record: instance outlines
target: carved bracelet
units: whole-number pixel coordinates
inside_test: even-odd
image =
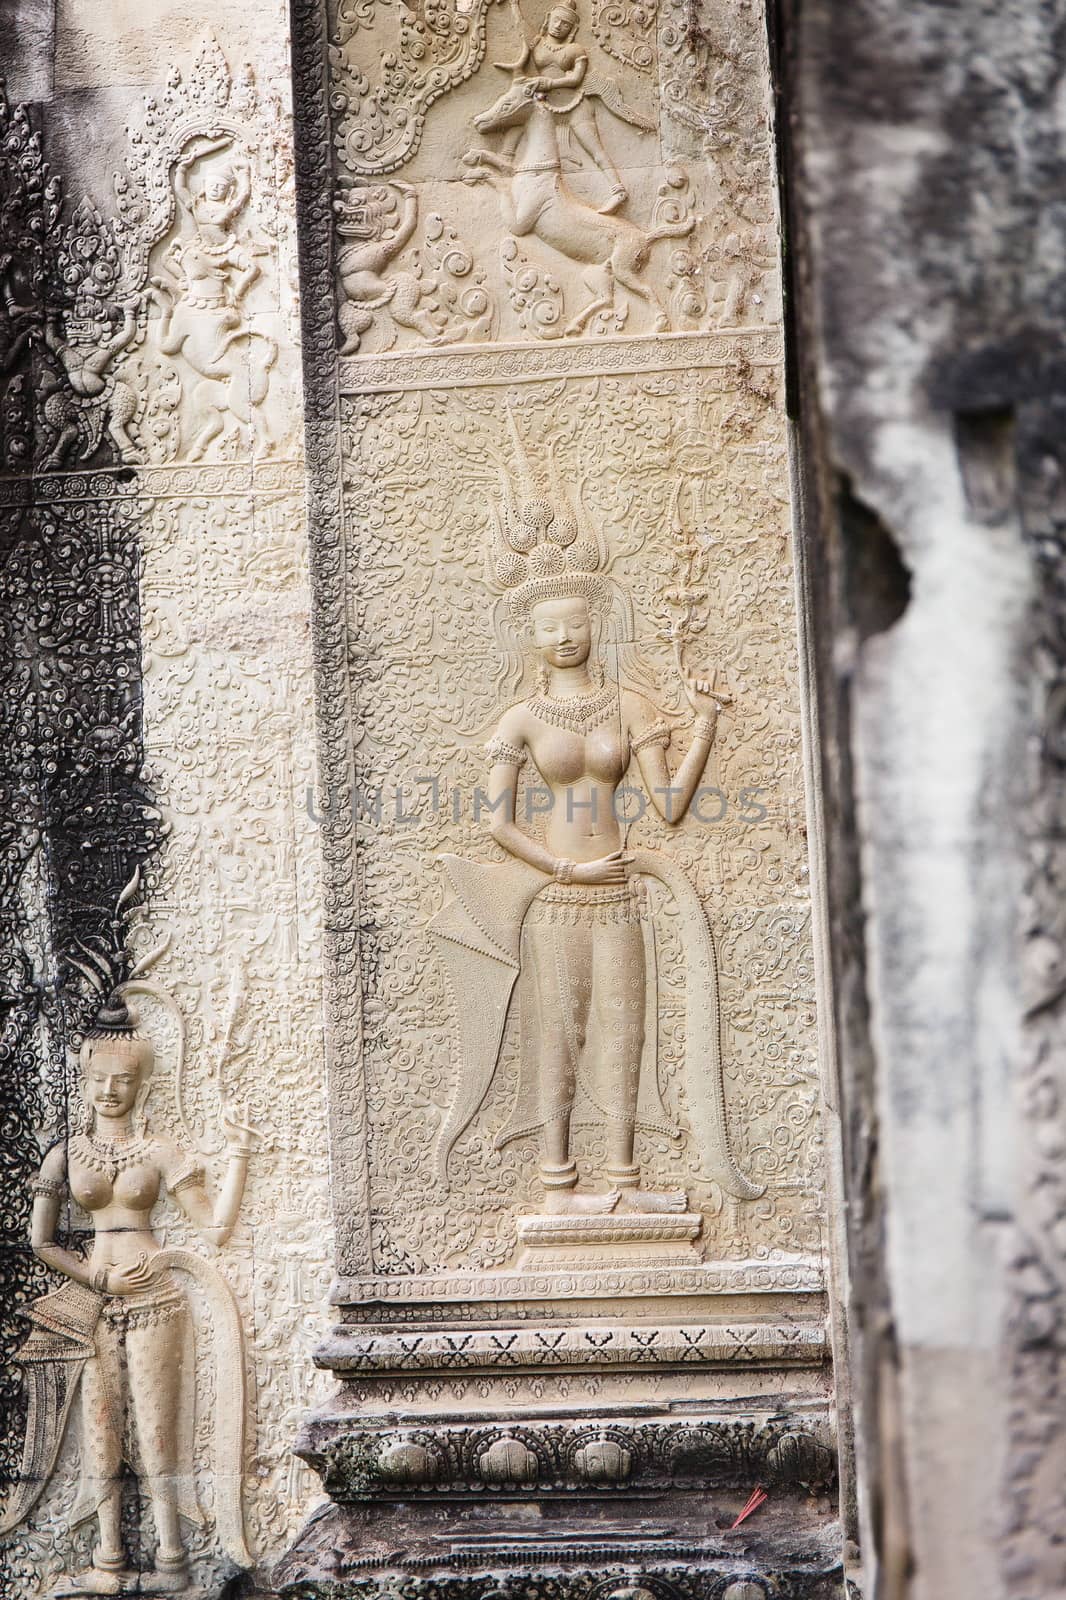
[[[647,746],[658,745],[667,748],[671,741],[671,728],[662,722],[653,725],[630,741],[630,750],[635,754]]]
[[[109,1268],[103,1267],[98,1269],[93,1273],[91,1281],[91,1286],[94,1291],[100,1294],[106,1294],[107,1290],[107,1282],[110,1272]]]
[[[555,864],[554,875],[555,880],[563,884],[571,883],[575,866],[575,862],[567,858],[559,858]]]
[[[693,739],[703,739],[709,742],[713,740],[716,728],[716,718],[712,718],[705,715],[698,715],[695,720],[693,730]]]

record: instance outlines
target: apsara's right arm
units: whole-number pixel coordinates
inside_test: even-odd
[[[56,1234],[62,1202],[68,1191],[66,1150],[64,1144],[58,1143],[45,1156],[37,1178],[32,1182],[33,1202],[31,1229],[31,1245],[36,1256],[48,1266],[74,1281],[92,1287],[88,1262],[56,1242]]]

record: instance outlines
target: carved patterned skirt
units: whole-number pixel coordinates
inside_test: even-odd
[[[92,1357],[87,1361],[81,1380],[81,1485],[71,1521],[80,1522],[113,1495],[123,1459],[146,1480],[149,1491],[176,1498],[178,1511],[193,1522],[200,1519],[193,1488],[193,1453],[194,1359],[191,1318],[186,1298],[172,1274],[165,1272],[144,1290],[130,1295],[105,1297],[94,1334]]]
[[[647,1002],[645,939],[646,897],[638,881],[614,885],[552,884],[536,897],[526,917],[523,931],[522,1054],[536,1063],[540,1125],[581,1106],[597,1120],[631,1122],[636,1113]]]

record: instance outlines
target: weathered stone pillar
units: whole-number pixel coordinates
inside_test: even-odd
[[[845,1347],[836,1259],[840,1207],[811,619],[786,410],[777,186],[766,18],[737,0],[704,15],[688,4],[296,4],[290,21],[278,7],[70,4],[38,8],[13,45],[0,214],[0,481],[15,588],[5,717],[17,736],[9,858],[11,1186],[2,1266],[28,1319],[6,1325],[27,1405],[8,1438],[5,1530],[10,1594],[245,1594],[635,1597],[663,1600],[836,1600],[843,1588],[834,1351]]]
[[[829,881],[847,1179],[865,1590],[892,1600],[962,1595],[1048,1597],[1063,1592],[1062,1211],[1062,460],[1062,20],[1051,6],[944,8],[875,2],[783,6],[780,34],[795,338],[822,678],[823,782],[830,819]]]
[[[477,3],[418,16],[375,8],[298,6],[294,14],[306,397],[327,870],[327,960],[337,1325],[316,1356],[340,1387],[306,1422],[299,1443],[335,1504],[314,1518],[275,1574],[285,1594],[419,1593],[428,1580],[460,1593],[839,1594],[841,1558],[827,1324],[827,1126],[820,1078],[802,752],[803,698],[791,540],[769,76],[763,19],[742,9],[501,7]],[[770,1496],[754,1518],[730,1529],[760,1485]]]
[[[3,1104],[5,1399],[17,1400],[21,1367],[27,1403],[6,1405],[4,1595],[218,1592],[241,1570],[263,1574],[308,1514],[314,1479],[290,1453],[297,1420],[314,1393],[310,1359],[329,1282],[319,900],[290,80],[284,9],[161,4],[24,7],[0,50],[12,68],[0,135],[0,499],[5,555]]]

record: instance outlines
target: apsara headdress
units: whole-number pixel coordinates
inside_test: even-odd
[[[506,593],[513,618],[519,622],[526,621],[533,606],[543,600],[575,596],[583,596],[592,608],[606,611],[609,601],[608,587],[600,575],[601,553],[594,539],[579,536],[577,520],[568,509],[562,509],[545,499],[535,498],[516,505],[509,496],[497,515],[493,560],[496,578]]]

